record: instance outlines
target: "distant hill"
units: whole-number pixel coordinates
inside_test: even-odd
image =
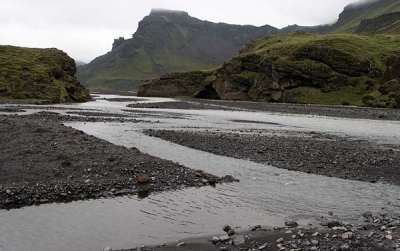
[[[278,33],[278,29],[267,25],[261,27],[233,25],[222,23],[214,23],[197,19],[189,16],[187,12],[163,10],[152,10],[150,14],[141,21],[135,34],[129,39],[120,38],[115,40],[111,51],[104,55],[97,58],[88,64],[80,67],[77,77],[85,86],[91,89],[106,89],[125,90],[134,88],[144,81],[157,77],[168,72],[177,71],[200,70],[212,68],[237,54],[240,48],[251,41],[269,35]]]
[[[359,105],[396,108],[400,108],[400,35],[381,35],[367,36],[346,34],[315,35],[303,33],[291,33],[271,36],[252,42],[243,49],[239,55],[225,62],[222,66],[212,70],[200,72],[174,73],[167,74],[139,88],[138,96],[172,96],[183,95],[204,98],[231,100],[244,100],[274,102],[307,103],[330,105]]]
[[[36,103],[50,103],[83,102],[91,99],[89,93],[78,81],[75,76],[77,70],[74,60],[65,53],[55,48],[47,49],[38,49],[8,46],[0,46],[0,101],[12,101]]]

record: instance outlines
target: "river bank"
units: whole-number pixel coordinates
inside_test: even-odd
[[[79,199],[100,198],[131,194],[143,196],[153,191],[163,191],[195,186],[201,186],[219,181],[217,177],[196,171],[175,163],[142,153],[137,149],[118,146],[63,125],[61,121],[74,120],[68,116],[62,116],[52,113],[39,113],[25,116],[0,116],[0,141],[6,143],[0,145],[0,208],[8,208],[55,202],[65,202]],[[86,121],[85,116],[76,119]],[[92,117],[87,121],[94,121]],[[134,123],[140,123],[136,119]]]

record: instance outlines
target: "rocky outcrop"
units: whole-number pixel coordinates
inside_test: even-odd
[[[16,100],[24,102],[53,103],[78,102],[84,102],[91,99],[89,93],[78,81],[75,76],[77,70],[75,61],[65,53],[54,48],[48,49],[35,49],[10,46],[0,46],[0,100]]]
[[[354,35],[315,35],[298,33],[292,34],[271,36],[254,42],[242,49],[241,54],[224,63],[220,68],[201,74],[197,71],[195,80],[187,81],[188,77],[192,73],[169,75],[168,80],[168,86],[161,78],[142,88],[143,92],[150,93],[155,90],[168,89],[170,96],[175,96],[174,89],[178,89],[190,83],[191,91],[203,87],[199,92],[192,92],[196,98],[213,98],[227,100],[243,100],[277,102],[312,103],[335,105],[345,104],[350,105],[364,105],[384,107],[400,107],[400,89],[397,83],[398,75],[400,42],[397,37],[387,36],[377,36],[369,37]],[[369,46],[375,46],[376,51],[368,51]]]
[[[379,16],[375,18],[361,20],[360,24],[356,29],[354,33],[357,34],[399,34],[400,32],[400,12],[393,12],[395,13],[390,13]]]
[[[156,80],[144,85],[140,86],[138,92],[138,96],[151,96],[162,97],[185,96],[191,96],[198,91],[202,90],[203,86],[202,84],[205,79],[208,75],[208,72],[197,71],[192,72],[184,73],[172,73],[166,74]]]

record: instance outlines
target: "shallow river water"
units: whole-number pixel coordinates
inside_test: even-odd
[[[274,130],[306,132],[313,131],[396,144],[400,143],[400,122],[362,120],[262,113],[261,112],[209,110],[130,109],[125,106],[131,102],[109,102],[101,99],[96,101],[78,105],[58,106],[62,108],[71,108],[94,109],[105,112],[122,114],[146,121],[141,123],[68,123],[67,125],[116,144],[130,147],[135,146],[145,153],[176,162],[191,168],[204,170],[217,175],[232,175],[241,181],[236,183],[168,192],[150,194],[146,197],[129,196],[112,199],[91,200],[61,204],[52,204],[0,211],[0,250],[10,251],[19,250],[102,250],[106,247],[119,248],[131,248],[142,245],[160,244],[180,239],[221,233],[222,225],[229,224],[247,230],[250,225],[282,225],[285,217],[306,218],[325,215],[330,211],[336,215],[349,220],[356,219],[363,211],[370,210],[376,212],[398,212],[400,208],[400,187],[387,185],[345,180],[284,170],[243,160],[220,156],[188,148],[159,139],[147,136],[140,132],[145,129],[212,130],[225,131],[255,129],[262,131]],[[170,99],[147,99],[153,102],[162,102]],[[52,110],[62,113],[67,111],[56,107]]]

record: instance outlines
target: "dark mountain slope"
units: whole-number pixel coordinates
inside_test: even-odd
[[[213,23],[197,19],[190,16],[185,12],[161,10],[154,10],[141,21],[137,31],[131,39],[120,38],[115,40],[112,51],[97,58],[88,64],[79,68],[78,79],[86,86],[91,89],[133,89],[144,80],[151,79],[167,72],[176,71],[201,70],[212,68],[237,54],[240,48],[251,41],[268,35],[277,33],[278,29],[267,25],[263,27],[231,25],[223,23]]]

